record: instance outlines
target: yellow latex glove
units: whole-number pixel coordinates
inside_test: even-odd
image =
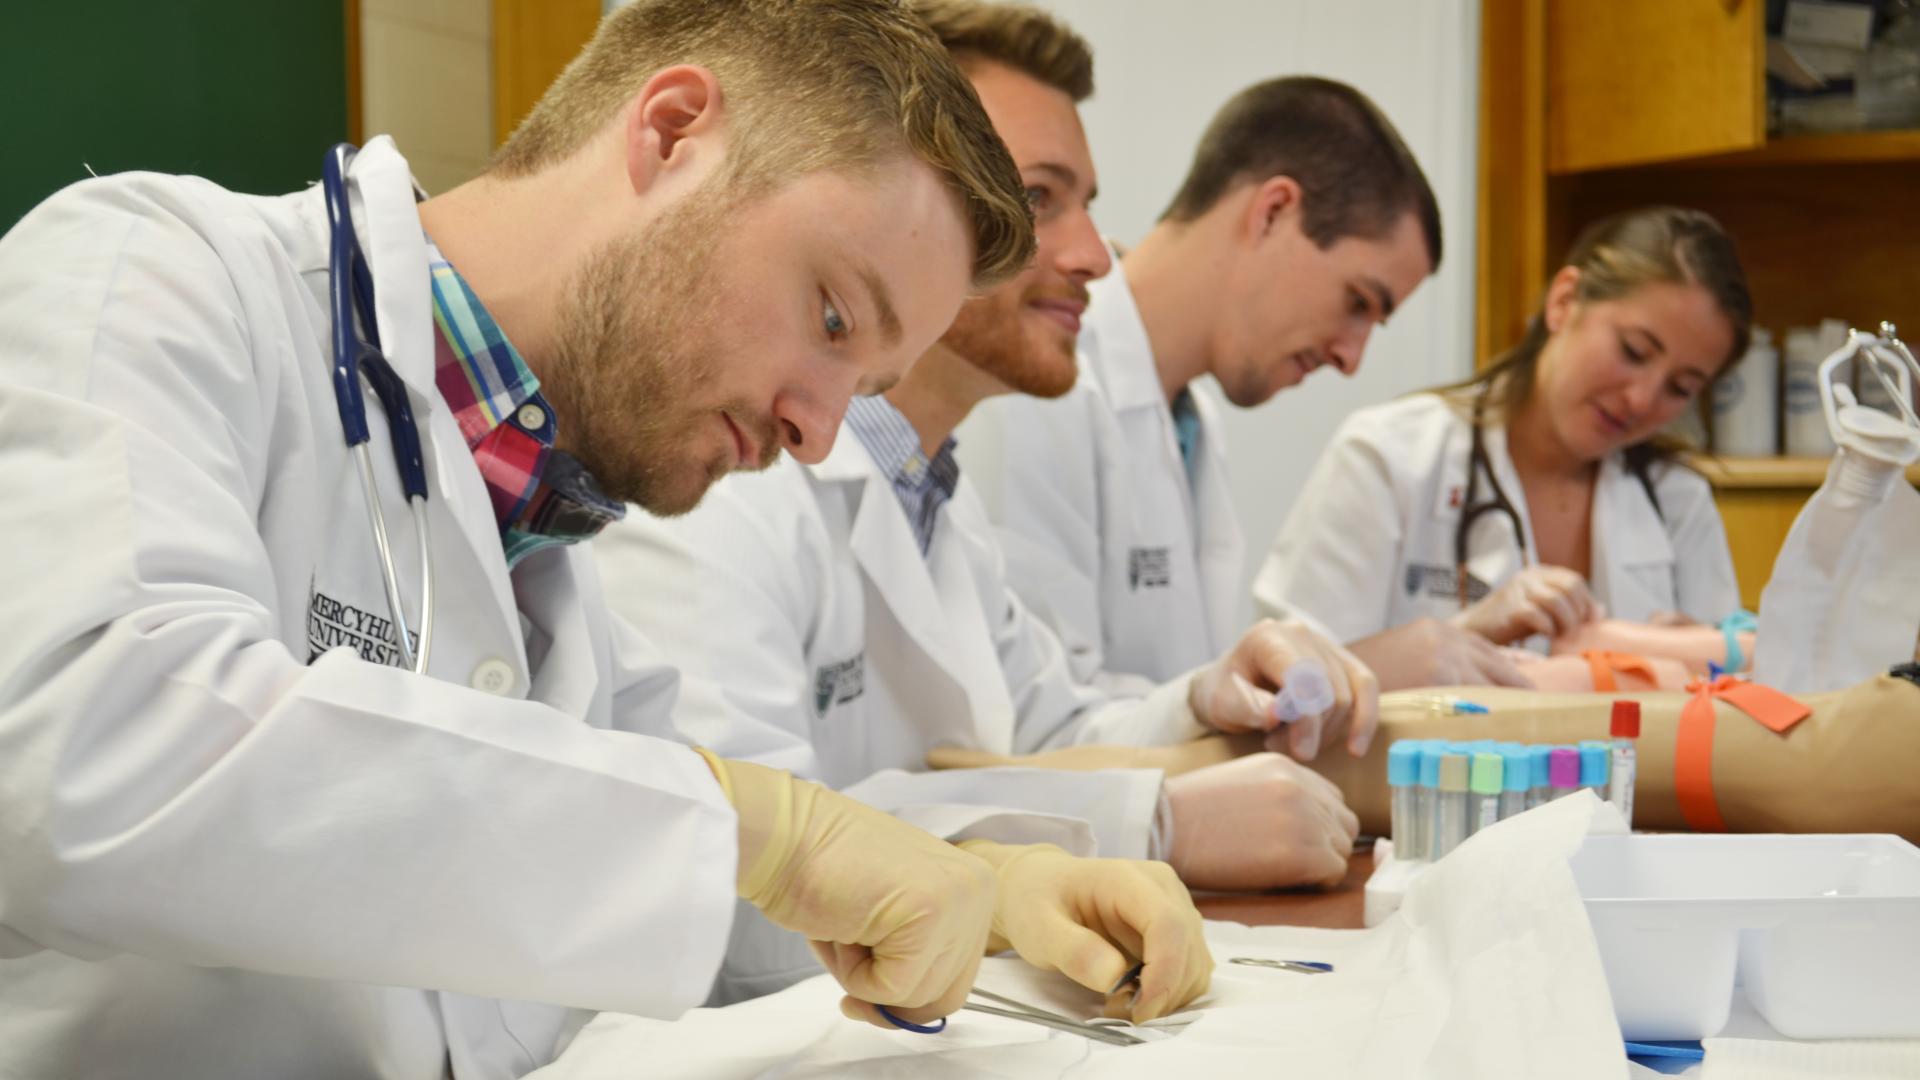
[[[999,879],[999,900],[993,922],[993,952],[1010,947],[1035,967],[1058,971],[1102,995],[1108,995],[1139,957],[1144,963],[1137,994],[1129,987],[1107,1000],[1107,1015],[1126,1015],[1137,1023],[1176,1011],[1207,990],[1214,965],[1204,938],[1202,919],[1185,888],[1166,863],[1117,859],[1077,858],[1052,845],[1006,845],[972,839],[959,846],[991,863]]]
[[[893,1030],[874,1007],[881,1004],[910,1022],[929,1022],[959,1009],[973,984],[994,917],[996,877],[991,867],[975,856],[870,807],[782,771],[728,759],[700,750],[740,817],[737,893],[779,926],[806,935],[824,966],[849,993],[840,1006],[844,1015]]]

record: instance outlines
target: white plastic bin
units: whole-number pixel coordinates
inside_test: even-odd
[[[1897,837],[1882,835],[1641,835],[1590,837],[1570,862],[1593,926],[1623,1036],[1629,1039],[1697,1039],[1716,1035],[1727,1020],[1737,980],[1759,1013],[1778,1033],[1799,1039],[1920,1037],[1920,848]]]

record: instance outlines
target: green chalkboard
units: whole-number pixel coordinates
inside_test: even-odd
[[[0,151],[0,232],[52,192],[87,175],[139,169],[202,175],[235,190],[259,193],[289,192],[316,178],[325,149],[348,136],[344,0],[0,0]]]

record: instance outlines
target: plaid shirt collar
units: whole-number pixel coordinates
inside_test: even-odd
[[[855,397],[849,404],[845,421],[891,484],[906,514],[924,558],[929,553],[940,510],[956,491],[960,470],[954,452],[957,442],[949,436],[930,460],[922,450],[919,435],[908,419],[884,397]]]
[[[553,447],[557,426],[537,380],[461,276],[429,238],[427,242],[435,324],[436,385],[457,422],[485,482],[491,500],[509,569],[538,549],[588,539],[624,514],[625,506],[606,497],[578,459]]]

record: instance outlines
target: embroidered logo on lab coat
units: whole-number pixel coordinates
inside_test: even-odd
[[[309,641],[309,665],[326,651],[342,646],[351,647],[363,660],[387,666],[403,666],[403,657],[398,645],[396,632],[383,603],[376,609],[363,608],[342,602],[314,588],[311,592],[307,630]],[[410,643],[417,643],[418,635],[410,632]]]
[[[831,707],[845,704],[859,698],[864,693],[864,652],[847,660],[824,665],[816,669],[814,681],[814,699],[816,715],[823,715]]]
[[[1137,547],[1129,550],[1128,575],[1130,591],[1137,591],[1142,588],[1166,587],[1170,585],[1171,570],[1170,549],[1166,547],[1147,548]]]
[[[1423,564],[1409,564],[1405,569],[1403,584],[1406,594],[1411,597],[1424,593],[1428,596],[1446,599],[1458,599],[1458,575],[1455,567]],[[1487,582],[1468,572],[1467,595],[1470,603],[1487,595],[1491,590]]]

